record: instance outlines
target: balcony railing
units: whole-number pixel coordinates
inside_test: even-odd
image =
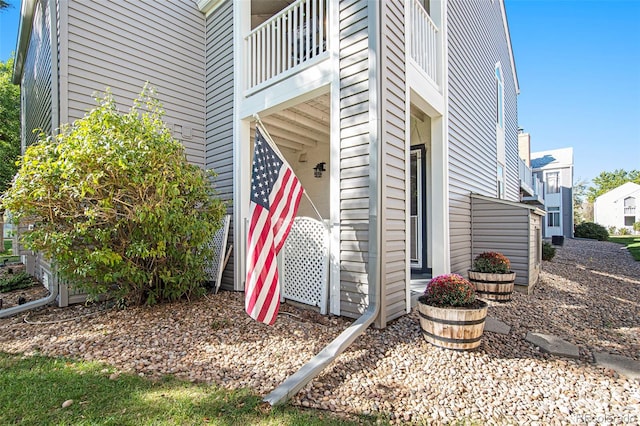
[[[440,86],[440,78],[438,70],[438,66],[441,48],[439,29],[438,28],[422,5],[416,0],[410,0],[410,21],[411,25],[410,30],[410,49],[411,57],[433,82],[437,88]]]
[[[327,35],[327,0],[298,0],[254,29],[245,38],[245,46],[247,54],[247,74],[248,90],[270,82],[274,82],[278,77],[282,78],[322,55],[328,50]]]
[[[636,210],[635,206],[625,206],[624,209],[624,215],[627,216],[631,216],[635,215]]]
[[[519,161],[519,171],[520,187],[523,194],[522,201],[544,204],[543,187],[543,183],[537,176],[533,175],[531,168],[526,165],[521,158]]]

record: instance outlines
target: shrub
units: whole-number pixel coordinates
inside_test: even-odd
[[[546,241],[544,241],[542,245],[542,260],[549,261],[551,261],[555,255],[556,251],[556,248],[550,243]]]
[[[23,272],[18,274],[7,274],[0,279],[0,292],[8,292],[21,289],[25,289],[33,286],[34,282],[32,277],[26,273]]]
[[[490,273],[511,273],[509,259],[502,254],[497,252],[482,252],[473,260],[472,270],[477,272]]]
[[[443,307],[449,306],[454,307],[462,307],[471,305],[476,299],[475,286],[460,275],[456,274],[445,274],[433,278],[428,284],[423,295],[421,296],[420,301],[427,304]]]
[[[585,222],[576,226],[574,232],[575,237],[581,238],[594,239],[601,241],[606,241],[608,238],[608,233],[607,229],[603,226],[592,222]]]
[[[621,227],[618,232],[618,235],[627,235],[631,234],[630,230],[625,227]]]
[[[633,225],[633,230],[636,231],[640,231],[640,220],[639,222],[635,222]]]
[[[173,138],[161,119],[163,111],[152,89],[146,86],[128,113],[119,113],[109,90],[102,98],[97,98],[98,106],[71,125],[64,125],[56,137],[46,138],[42,134],[38,143],[27,148],[12,186],[4,196],[3,205],[14,214],[14,220],[32,223],[34,228],[20,236],[27,249],[40,252],[54,261],[62,277],[93,296],[101,294],[122,298],[131,303],[138,304],[172,300],[202,292],[206,275],[205,268],[212,256],[213,248],[209,246],[215,232],[219,228],[225,207],[216,197],[210,181],[212,175],[187,162],[182,144]]]
[[[617,228],[614,226],[610,226],[607,228],[609,235],[616,235],[617,231]]]

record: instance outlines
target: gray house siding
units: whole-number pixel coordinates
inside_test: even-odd
[[[472,194],[472,258],[485,251],[496,251],[505,255],[511,261],[511,268],[516,274],[515,284],[525,288],[532,287],[537,281],[540,270],[541,248],[541,211],[525,205],[494,199],[488,199]]]
[[[83,116],[85,112],[94,107],[93,93],[102,92],[109,86],[123,109],[129,107],[131,100],[138,96],[146,80],[155,87],[166,112],[164,119],[172,129],[173,135],[185,145],[187,157],[193,164],[205,166],[204,137],[205,103],[204,99],[205,19],[194,2],[165,2],[147,1],[125,2],[105,2],[69,1],[66,6],[66,29],[61,26],[61,32],[66,32],[65,43],[60,48],[66,74],[61,73],[62,87],[61,99],[68,101],[61,112],[61,121],[72,121]],[[61,16],[65,12],[61,6]]]
[[[369,186],[370,172],[369,168],[370,162],[369,67],[369,57],[368,2],[364,0],[342,0],[339,5],[339,21],[340,43],[339,58],[340,80],[340,201],[341,226],[340,245],[340,311],[343,316],[356,318],[360,316],[368,304],[368,271],[370,192]]]
[[[464,274],[471,265],[471,192],[497,197],[496,170],[497,164],[495,64],[501,62],[504,80],[506,161],[505,168],[505,199],[517,201],[519,196],[518,167],[516,85],[511,67],[509,47],[504,28],[500,2],[473,2],[462,0],[447,1],[448,32],[449,118],[448,134],[449,146],[449,178],[451,271]]]
[[[49,2],[44,0],[38,0],[35,4],[29,44],[24,61],[21,88],[23,119],[23,145],[30,145],[38,140],[38,132],[33,133],[36,128],[49,135],[53,129],[52,122],[52,89],[54,82],[52,82],[52,54],[50,34],[50,17]]]
[[[206,147],[205,165],[207,169],[213,169],[217,174],[215,185],[221,199],[227,201],[228,207],[227,213],[233,216],[233,147],[234,79],[233,75],[234,59],[233,34],[233,4],[232,0],[228,0],[207,17],[206,28]],[[222,288],[233,290],[234,283],[233,258],[233,252],[222,277]],[[228,242],[233,241],[233,223],[230,224]]]
[[[574,226],[573,219],[573,203],[572,180],[571,168],[564,168],[560,170],[562,186],[561,189],[562,217],[561,222],[563,225],[562,233],[565,238],[572,238]]]
[[[381,95],[382,133],[381,137],[382,149],[381,155],[382,181],[382,210],[381,214],[382,226],[382,241],[380,258],[381,266],[381,286],[382,298],[381,327],[385,327],[387,322],[406,313],[406,275],[408,254],[406,250],[407,233],[406,212],[407,201],[406,184],[406,109],[404,26],[404,4],[400,2],[381,2],[382,31],[381,46],[382,91]]]

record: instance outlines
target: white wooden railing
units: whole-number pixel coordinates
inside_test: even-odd
[[[411,23],[410,32],[410,49],[411,57],[433,82],[438,88],[440,84],[438,72],[438,61],[440,48],[439,37],[439,30],[433,21],[420,3],[416,0],[410,0],[410,19]]]
[[[245,38],[245,47],[247,54],[247,74],[248,90],[292,72],[302,65],[318,57],[327,51],[327,12],[326,5],[328,0],[298,0],[254,29]]]

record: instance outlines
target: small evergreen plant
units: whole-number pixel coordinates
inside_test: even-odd
[[[576,226],[574,232],[574,236],[578,238],[582,238],[593,239],[601,241],[607,241],[609,234],[607,230],[604,226],[591,222],[585,222]]]

